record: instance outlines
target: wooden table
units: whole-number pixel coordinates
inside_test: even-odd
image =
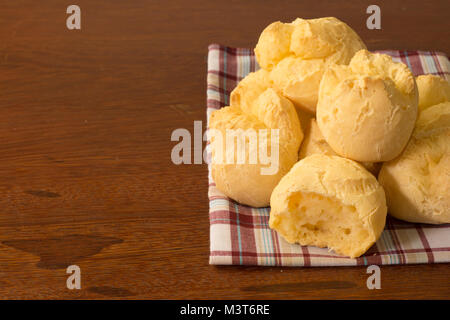
[[[386,266],[381,268],[382,290],[368,290],[366,269],[361,267],[320,268],[220,267],[208,265],[209,232],[206,165],[173,165],[170,155],[175,142],[170,141],[172,130],[184,127],[193,132],[193,120],[205,120],[207,44],[216,43],[253,48],[262,29],[274,20],[290,21],[297,17],[337,16],[353,27],[365,41],[370,49],[414,49],[437,50],[450,53],[449,1],[388,1],[381,5],[382,30],[368,30],[365,25],[367,7],[371,1],[175,1],[74,1],[82,11],[81,30],[67,30],[66,23],[68,1],[1,1],[0,10],[0,298],[143,298],[147,299],[248,298],[296,299],[313,298],[449,298],[449,265]],[[81,290],[67,290],[66,285],[66,267],[73,264],[81,267]]]

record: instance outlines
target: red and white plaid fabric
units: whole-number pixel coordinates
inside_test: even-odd
[[[293,245],[288,243],[268,226],[270,208],[254,208],[238,204],[225,196],[216,188],[209,170],[209,178],[210,264],[231,265],[292,266],[332,266],[406,264],[450,262],[450,225],[431,225],[407,223],[388,217],[385,229],[377,243],[362,256],[356,259],[352,259],[340,256],[323,248],[308,246]],[[213,44],[209,46],[207,84],[207,119],[211,112],[229,104],[229,95],[238,82],[249,73],[259,69],[252,49],[232,48]],[[393,59],[407,64],[416,76],[421,74],[432,73],[450,79],[450,63],[445,53],[424,51],[398,51],[390,50],[381,52],[391,55]]]

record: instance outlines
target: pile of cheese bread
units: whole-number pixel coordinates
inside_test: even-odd
[[[268,165],[263,163],[211,163],[212,176],[217,188],[227,196],[241,204],[257,207],[271,206],[269,225],[288,242],[329,248],[342,255],[356,258],[366,252],[376,241],[384,228],[387,212],[396,218],[411,222],[439,224],[450,223],[450,84],[439,76],[426,75],[415,78],[405,64],[393,61],[391,56],[369,52],[360,37],[345,23],[334,17],[316,19],[297,19],[290,23],[274,22],[263,30],[256,45],[255,52],[260,69],[244,78],[231,93],[230,105],[212,113],[208,127],[225,133],[227,129],[278,129],[279,155],[279,170],[273,175],[262,175],[260,168]],[[246,153],[256,152],[254,148],[246,147]],[[213,159],[215,150],[212,142]]]

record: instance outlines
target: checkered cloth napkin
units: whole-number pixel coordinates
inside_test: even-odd
[[[308,246],[293,245],[288,243],[274,231],[270,229],[268,224],[270,208],[254,208],[238,204],[221,193],[215,186],[209,169],[209,178],[210,264],[223,265],[297,266],[332,266],[436,263],[450,262],[450,224],[440,225],[414,224],[400,221],[388,216],[385,228],[379,240],[361,257],[354,259],[340,256],[323,248]],[[207,84],[207,114],[208,120],[211,112],[229,104],[229,95],[238,82],[249,73],[259,69],[252,49],[232,48],[213,44],[209,46]],[[406,63],[415,75],[430,73],[440,75],[450,81],[450,63],[445,53],[426,51],[402,51],[390,50],[380,52],[391,55],[394,60]]]

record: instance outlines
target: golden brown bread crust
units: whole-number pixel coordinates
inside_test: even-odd
[[[357,34],[345,23],[333,17],[314,19],[297,19],[291,23],[273,22],[261,34],[255,49],[256,58],[261,68],[270,71],[270,78],[274,87],[293,102],[297,108],[314,114],[317,104],[319,84],[326,67],[331,64],[348,64],[353,55],[359,50],[367,48]]]
[[[304,133],[304,137],[303,141],[299,150],[299,160],[311,155],[314,154],[337,155],[333,150],[328,144],[321,133],[316,121],[314,118],[310,118],[308,124],[302,127]],[[364,167],[376,177],[381,169],[381,163],[361,162]]]
[[[412,136],[406,148],[398,158],[383,164],[378,179],[385,189],[390,215],[405,221],[436,224],[450,223],[450,102],[446,102],[428,108],[421,112],[418,119]]]
[[[303,245],[312,245],[334,249],[339,254],[356,257],[364,253],[379,237],[384,227],[387,210],[383,189],[374,176],[354,161],[336,156],[314,154],[298,162],[280,182],[273,191],[270,202],[271,206],[269,225],[279,233],[290,243],[299,243]]]
[[[416,78],[419,94],[419,112],[424,110],[432,106],[443,102],[450,101],[450,83],[443,78],[435,75],[428,74],[426,75],[421,75]]]
[[[258,156],[258,163],[249,162],[249,155],[259,155],[258,145],[253,145],[248,142],[245,146],[245,163],[239,164],[235,159],[233,163],[211,163],[212,176],[217,188],[227,196],[240,203],[255,207],[269,206],[270,195],[273,189],[279,181],[297,161],[298,149],[303,138],[303,134],[297,114],[292,103],[271,88],[267,88],[264,79],[264,71],[259,71],[246,77],[232,93],[232,106],[225,107],[212,113],[209,122],[210,129],[220,131],[225,138],[229,129],[255,130],[257,138],[261,140],[260,129],[279,129],[279,137],[278,170],[273,174],[262,174],[261,169],[271,165],[263,164]],[[215,143],[214,139],[210,139],[213,157],[219,150]],[[224,146],[223,153],[236,152],[236,149],[231,149]],[[272,136],[268,135],[267,140],[267,145],[272,153],[270,148]]]
[[[417,89],[413,75],[405,64],[393,62],[391,57],[383,54],[373,54],[365,50],[360,50],[352,59],[348,66],[336,65],[329,68],[325,73],[320,85],[319,100],[317,107],[317,123],[325,139],[334,151],[341,156],[363,162],[378,162],[391,160],[400,154],[410,137],[417,117],[417,102],[418,98]]]

